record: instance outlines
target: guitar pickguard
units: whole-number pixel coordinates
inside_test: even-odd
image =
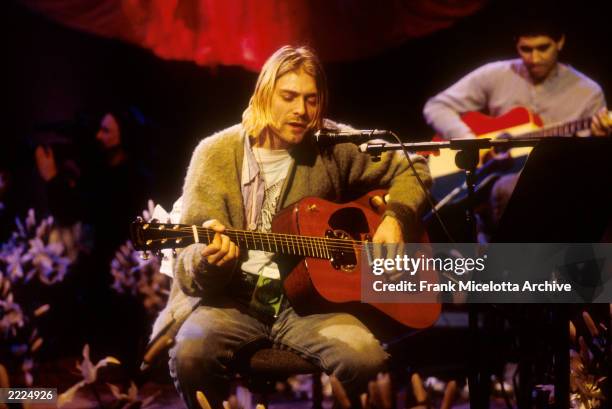
[[[346,245],[340,249],[332,251],[331,263],[334,269],[346,272],[353,272],[357,266],[358,261],[356,255],[353,241],[369,240],[370,239],[368,222],[362,210],[354,207],[346,207],[337,210],[331,214],[328,222],[331,229],[328,229],[325,234],[328,239],[341,240],[346,241]]]

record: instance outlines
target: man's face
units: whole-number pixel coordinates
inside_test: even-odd
[[[121,141],[120,138],[120,131],[118,123],[114,117],[114,116],[108,113],[102,118],[99,129],[95,137],[104,149],[109,149],[119,145]]]
[[[315,79],[301,69],[286,74],[279,78],[276,82],[271,101],[270,110],[273,122],[270,126],[270,147],[276,149],[284,149],[301,142],[305,134],[309,130],[308,126],[319,110],[319,104],[318,91]]]
[[[523,61],[532,79],[536,82],[540,82],[547,78],[557,64],[558,54],[562,48],[564,43],[564,36],[558,42],[549,36],[542,35],[538,36],[530,36],[520,37],[517,43],[517,50],[519,55]]]

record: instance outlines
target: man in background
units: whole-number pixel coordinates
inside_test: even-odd
[[[557,19],[528,17],[516,25],[515,38],[516,50],[519,58],[488,63],[470,73],[448,88],[428,100],[423,111],[426,121],[444,139],[473,138],[477,136],[461,118],[464,113],[478,111],[494,117],[504,114],[516,107],[524,107],[541,118],[544,125],[566,122],[584,118],[591,118],[590,129],[580,130],[579,135],[607,136],[611,131],[612,121],[607,110],[603,91],[597,83],[569,65],[559,62],[559,56],[564,47],[566,39]],[[511,173],[502,177],[493,185],[488,207],[479,216],[479,241],[488,241],[496,228],[518,180],[519,173]],[[494,159],[509,159],[508,152],[500,152],[493,155]]]
[[[532,112],[540,116],[545,124],[564,122],[588,117],[592,117],[591,134],[600,136],[609,133],[612,123],[607,115],[606,102],[601,87],[592,80],[572,67],[558,61],[559,55],[565,44],[565,36],[555,21],[544,21],[533,19],[519,25],[515,35],[516,47],[519,58],[489,63],[473,71],[445,90],[428,100],[423,111],[426,121],[442,136],[447,139],[476,137],[471,129],[461,121],[460,115],[467,112],[480,111],[492,116],[499,116],[518,106],[526,107]]]

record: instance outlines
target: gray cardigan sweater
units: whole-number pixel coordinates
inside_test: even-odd
[[[380,161],[374,163],[368,155],[360,152],[355,145],[346,142],[322,149],[307,138],[290,152],[294,160],[285,180],[279,201],[279,210],[307,196],[315,196],[334,201],[341,201],[354,197],[356,192],[365,192],[378,188],[388,188],[390,198],[385,215],[393,216],[400,221],[405,235],[417,220],[425,201],[425,195],[402,154],[398,152],[384,153]],[[193,153],[183,188],[183,203],[181,223],[200,226],[205,220],[216,219],[227,226],[238,229],[245,229],[245,214],[241,189],[241,175],[245,133],[241,125],[235,125],[202,140]],[[168,303],[155,322],[152,338],[174,321],[176,330],[207,293],[217,293],[225,287],[232,276],[229,272],[206,264],[200,255],[205,245],[201,243],[190,245],[178,253],[173,283]],[[413,162],[418,173],[427,186],[431,183],[426,162],[422,157],[414,156]],[[326,120],[326,128],[348,128]]]

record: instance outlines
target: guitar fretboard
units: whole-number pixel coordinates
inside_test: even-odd
[[[246,230],[226,229],[223,233],[240,248],[252,250],[258,250],[282,254],[325,259],[330,259],[339,252],[353,252],[356,245],[364,244],[362,242],[330,237],[320,237],[273,233],[268,233]],[[214,239],[215,233],[214,229],[185,225],[174,225],[150,223],[144,223],[139,228],[140,232],[134,236],[136,245],[148,249],[154,249],[183,247],[195,242],[208,244]]]
[[[591,118],[582,118],[572,121],[566,122],[561,124],[548,126],[541,129],[518,135],[516,137],[527,138],[535,138],[555,136],[573,136],[579,131],[590,128],[592,120]]]
[[[331,240],[326,238],[305,236],[289,235],[274,233],[268,233],[240,230],[226,230],[224,233],[241,248],[266,251],[291,255],[310,257],[329,259],[331,258],[330,247],[338,247],[337,240]],[[214,231],[205,228],[207,241],[208,243],[214,235]]]

